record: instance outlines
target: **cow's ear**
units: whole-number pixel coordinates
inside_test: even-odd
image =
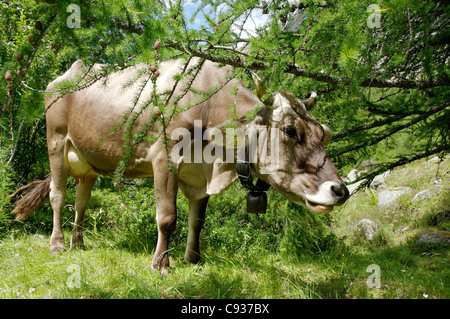
[[[316,103],[317,97],[317,93],[313,91],[312,90],[310,97],[308,99],[303,101],[303,103],[308,111],[313,109]]]
[[[215,195],[220,193],[227,188],[237,180],[237,175],[235,169],[235,163],[227,163],[217,159],[214,163],[210,164],[205,164],[207,182],[206,193],[209,195]]]
[[[254,123],[250,124],[234,123],[238,126],[225,128],[227,126],[217,126],[205,132],[204,139],[208,141],[208,145],[203,150],[203,157],[205,160],[205,166],[207,182],[207,188],[206,193],[209,195],[217,194],[229,187],[232,183],[236,181],[237,177],[235,166],[236,166],[236,158],[243,156],[243,152],[248,151],[249,146],[252,151],[257,140],[259,126]]]
[[[324,137],[322,141],[322,144],[325,146],[331,143],[333,133],[332,133],[331,129],[327,126],[323,124],[321,124],[322,127],[324,131]]]

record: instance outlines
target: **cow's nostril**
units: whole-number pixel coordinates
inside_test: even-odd
[[[336,197],[342,197],[343,195],[343,193],[341,189],[339,189],[341,188],[334,185],[332,185],[331,188],[332,191]]]
[[[345,184],[340,183],[342,184],[333,185],[332,184],[331,189],[334,195],[339,198],[346,198],[344,197],[348,196],[348,191],[345,185]]]

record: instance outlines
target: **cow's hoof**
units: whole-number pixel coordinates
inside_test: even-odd
[[[63,252],[65,249],[65,247],[64,238],[62,234],[58,235],[59,234],[52,234],[50,241],[50,251],[53,253]]]
[[[169,268],[167,267],[161,267],[160,269],[160,273],[162,277],[166,278],[168,276],[169,272]]]
[[[82,236],[73,236],[73,234],[70,238],[70,249],[83,249],[85,248]]]
[[[65,251],[65,247],[64,243],[51,243],[50,247],[50,251],[52,254],[56,254],[60,252],[64,252]]]
[[[185,263],[198,264],[200,261],[201,260],[200,255],[199,253],[196,253],[192,251],[190,252],[185,254]]]
[[[151,268],[153,271],[157,271],[159,270],[160,275],[165,278],[168,276],[169,272],[169,268],[167,267],[162,267],[158,268],[157,266],[153,265],[152,264]]]

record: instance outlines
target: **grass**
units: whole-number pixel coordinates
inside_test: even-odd
[[[0,286],[0,295],[4,298],[257,298],[277,298],[281,297],[300,298],[308,297],[307,283],[301,280],[296,267],[284,267],[269,255],[259,262],[247,260],[245,265],[235,258],[219,254],[206,253],[206,262],[201,265],[185,265],[180,255],[172,259],[172,271],[169,277],[165,279],[150,269],[151,255],[144,253],[140,253],[100,246],[83,251],[70,251],[54,255],[48,252],[48,238],[29,235],[12,242],[7,242],[2,245],[2,282]],[[70,289],[66,281],[73,274],[70,270],[71,265],[79,266],[81,278],[81,286]],[[265,264],[274,264],[268,269]]]
[[[404,187],[413,187],[413,193],[402,197],[393,205],[387,208],[381,208],[377,206],[376,192],[370,191],[361,191],[348,202],[338,211],[333,213],[335,218],[335,232],[338,237],[343,238],[346,245],[354,247],[353,251],[359,251],[372,259],[374,263],[379,264],[382,272],[382,277],[389,280],[383,283],[380,291],[386,290],[387,296],[394,298],[444,298],[449,298],[450,272],[447,267],[450,255],[447,247],[429,245],[425,246],[416,244],[416,236],[423,231],[429,229],[436,229],[449,230],[445,223],[436,224],[435,217],[440,212],[448,212],[450,208],[450,181],[449,176],[450,162],[447,158],[443,163],[417,161],[393,171],[386,179],[387,188]],[[369,244],[356,228],[357,221],[367,217],[377,223],[378,229],[373,241]],[[413,195],[427,189],[431,190],[431,197],[412,202]]]
[[[416,192],[436,186],[442,187],[432,197],[411,203],[411,195],[401,199],[392,207],[383,210],[377,206],[376,193],[361,190],[344,206],[329,215],[323,216],[313,215],[286,201],[277,193],[269,192],[269,213],[258,216],[248,216],[242,203],[246,192],[236,185],[222,195],[211,198],[205,228],[201,237],[202,261],[198,266],[183,263],[185,242],[187,234],[187,201],[180,196],[177,229],[171,241],[171,274],[165,279],[150,268],[156,241],[156,229],[153,191],[151,185],[138,181],[119,192],[100,182],[101,187],[94,192],[86,221],[85,250],[73,250],[51,255],[48,246],[51,229],[51,216],[48,205],[24,223],[6,221],[2,225],[0,236],[0,298],[240,298],[430,298],[450,298],[449,251],[447,247],[418,245],[414,236],[426,229],[449,230],[444,222],[437,226],[435,216],[437,212],[449,209],[449,160],[442,163],[428,163],[426,168],[420,161],[395,170],[387,179],[388,187],[404,186],[413,187]],[[378,229],[373,242],[366,242],[355,226],[363,218],[369,218],[377,223]],[[368,288],[367,281],[371,273],[366,270],[372,264],[378,265],[380,270],[380,284],[378,288]],[[64,217],[66,242],[69,237],[73,213],[68,205]],[[67,203],[72,203],[74,194],[71,190]]]
[[[425,295],[429,298],[448,298],[448,281],[447,260],[443,255],[424,256],[408,253],[405,247],[388,248],[362,254],[348,254],[324,253],[318,258],[314,256],[293,260],[281,258],[278,254],[238,257],[209,251],[205,252],[205,262],[199,265],[185,265],[180,255],[172,256],[172,272],[167,278],[163,278],[156,272],[150,269],[151,255],[102,246],[90,247],[84,251],[70,251],[53,255],[48,250],[48,237],[28,235],[12,242],[6,242],[1,246],[2,257],[0,293],[1,298],[200,298],[361,298],[421,298]],[[374,263],[380,264],[382,281],[380,288],[368,288],[366,282],[370,273],[366,272],[367,266]],[[80,281],[79,287],[68,284],[73,274],[73,265],[79,266]],[[349,283],[353,286],[345,290]]]
[[[2,298],[215,298],[321,298],[321,289],[329,289],[324,283],[330,278],[337,275],[330,268],[312,260],[306,263],[285,261],[276,254],[264,254],[262,258],[234,256],[209,251],[205,252],[205,262],[200,265],[184,265],[181,255],[172,257],[172,271],[169,277],[165,279],[150,269],[151,255],[102,246],[89,247],[86,251],[70,251],[54,255],[48,251],[48,237],[28,235],[18,239],[4,241],[1,248],[2,258],[0,294]],[[69,288],[68,281],[74,273],[71,269],[72,265],[79,266],[81,283],[78,287]]]

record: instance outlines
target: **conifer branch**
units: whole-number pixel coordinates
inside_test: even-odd
[[[422,152],[418,152],[412,155],[407,156],[403,157],[399,157],[393,162],[386,163],[374,171],[367,174],[361,176],[352,183],[355,183],[360,181],[364,181],[359,185],[358,190],[369,186],[373,180],[376,176],[400,166],[402,166],[415,161],[421,159],[437,154],[444,154],[449,153],[450,149],[450,144],[443,145],[437,146],[431,149],[428,149]]]
[[[450,78],[445,77],[424,81],[415,81],[404,79],[395,79],[397,78],[386,79],[368,78],[358,84],[361,87],[384,88],[424,89],[442,86],[450,86]],[[201,49],[197,49],[189,48],[189,54],[215,62],[230,65],[239,68],[245,68],[251,70],[266,70],[273,67],[271,63],[258,57],[259,62],[248,62],[239,56],[231,57],[216,55]],[[283,73],[294,74],[292,75],[313,79],[317,81],[333,85],[345,85],[352,82],[349,78],[338,77],[319,72],[310,71],[295,64],[290,63]],[[181,51],[185,51],[185,46],[179,42],[169,42],[165,46]],[[217,50],[222,49],[219,47],[212,47]],[[250,56],[247,54],[239,54],[241,55]],[[231,51],[228,47],[226,50]]]
[[[406,123],[399,125],[385,133],[374,138],[367,142],[368,141],[362,142],[364,143],[357,144],[343,150],[339,151],[332,156],[338,156],[354,151],[363,147],[370,146],[378,143],[392,135],[400,131],[420,122],[423,121],[430,116],[437,113],[441,111],[450,105],[450,102],[445,102],[445,103],[438,105],[434,107],[430,110]]]

